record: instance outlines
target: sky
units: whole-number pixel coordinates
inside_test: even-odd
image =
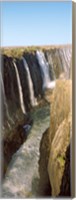
[[[8,2],[1,2],[1,46],[22,46],[41,45],[70,44],[72,43],[72,2],[23,2],[12,2],[6,1]]]

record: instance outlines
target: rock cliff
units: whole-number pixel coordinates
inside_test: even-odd
[[[68,46],[55,47],[43,48],[34,48],[32,49],[28,48],[18,49],[4,49],[2,52],[2,62],[1,75],[3,83],[2,90],[3,91],[4,91],[3,97],[5,94],[5,97],[2,102],[4,104],[8,106],[5,106],[6,113],[8,112],[9,116],[13,119],[13,117],[15,121],[15,116],[19,109],[21,111],[20,112],[25,114],[29,111],[30,111],[31,107],[37,105],[38,100],[43,97],[44,91],[44,90],[52,87],[51,82],[61,77],[65,77],[67,80],[70,76],[71,60],[72,53],[71,55],[71,47],[70,45]],[[8,122],[7,116],[5,120],[6,121],[7,120]]]
[[[72,129],[72,125],[71,106],[71,97],[72,95],[71,80],[61,80],[57,81],[56,87],[51,97],[50,98],[51,103],[50,112],[50,128],[44,133],[41,141],[40,150],[39,170],[40,174],[40,184],[43,185],[45,191],[49,184],[49,180],[50,182],[50,188],[49,195],[54,197],[63,196],[70,196],[71,194],[70,182],[71,178],[70,158],[70,142]]]
[[[69,149],[70,142],[69,139],[69,126],[71,126],[70,107],[70,92],[71,88],[70,73],[72,67],[71,64],[71,47],[69,44],[68,46],[50,47],[44,47],[12,49],[6,49],[2,50],[2,63],[0,76],[1,86],[2,102],[3,122],[2,131],[3,153],[3,173],[5,174],[6,173],[4,182],[4,189],[7,193],[10,193],[10,186],[9,188],[9,192],[7,190],[6,185],[9,181],[9,177],[12,175],[11,169],[13,169],[13,163],[6,174],[7,167],[13,156],[24,143],[26,153],[25,157],[23,153],[23,158],[27,157],[28,141],[31,145],[31,140],[26,139],[28,138],[29,131],[32,127],[32,134],[35,133],[35,137],[34,140],[38,143],[38,148],[36,148],[37,159],[35,159],[38,168],[38,158],[39,159],[39,166],[40,180],[38,175],[38,182],[39,187],[37,189],[36,196],[58,196],[64,194],[64,185],[66,186],[65,195],[70,195],[70,188],[69,184],[70,178],[68,178],[68,187],[66,179],[67,173],[67,165],[70,173],[70,169],[69,165],[70,161],[69,154],[70,156]],[[53,172],[52,164],[54,167],[54,163],[55,159],[59,167],[60,161],[65,164],[61,166],[61,174],[59,180],[59,187],[53,183],[51,177]],[[38,116],[41,121],[37,120],[37,132],[41,135],[37,141],[36,135],[36,131],[35,126],[33,130],[33,125],[35,118],[32,120],[31,112],[35,113],[34,112],[38,109],[42,109],[43,114],[40,111]],[[45,109],[46,111],[47,103],[50,104],[50,117],[51,115],[50,124],[50,129],[49,126],[49,120],[48,123],[45,115],[44,114]],[[19,194],[15,196],[25,197],[28,196],[35,196],[35,193],[32,194],[28,191],[23,191],[22,195],[19,190],[20,189],[17,185]],[[68,138],[68,141],[65,145],[65,149],[60,155],[60,150],[65,138]],[[58,154],[54,152],[56,145],[58,146],[58,140],[60,140],[60,145],[58,150]],[[31,176],[31,184],[32,182],[32,175],[34,175],[34,170],[33,173],[30,170]],[[38,150],[39,152],[40,139],[41,143],[40,150],[40,160]],[[13,180],[15,182],[17,178],[14,174]],[[23,180],[26,186],[22,186],[27,189],[27,183]],[[39,125],[42,129],[42,131],[38,130]],[[32,157],[32,145],[30,151]],[[27,167],[27,163],[25,163],[25,170]],[[22,176],[23,178],[24,170],[23,168]],[[28,183],[30,184],[29,180],[30,180],[28,175]],[[32,169],[28,168],[33,171],[33,163],[32,165]],[[44,124],[43,120],[42,114],[44,116]],[[37,174],[39,173],[37,168],[36,170]],[[19,151],[21,155],[22,149]],[[31,156],[28,154],[29,160]],[[54,169],[58,171],[58,167]],[[25,172],[25,177],[27,177],[26,174],[26,169]],[[51,156],[51,151],[54,153]],[[41,138],[42,134],[43,134],[42,141]],[[60,138],[62,134],[64,137]],[[8,175],[8,181],[7,180],[7,173]],[[52,163],[51,165],[51,157],[52,159]],[[63,156],[64,158],[65,161],[63,161]],[[31,163],[30,159],[28,162]],[[58,160],[56,159],[60,156]],[[44,109],[41,108],[44,106]],[[22,164],[19,166],[22,167]],[[12,195],[14,196],[14,192]],[[19,176],[19,174],[16,175]]]

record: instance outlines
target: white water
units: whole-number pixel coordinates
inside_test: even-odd
[[[37,101],[34,95],[34,90],[32,81],[30,73],[27,62],[26,61],[24,57],[22,57],[22,58],[24,65],[25,69],[27,73],[28,84],[29,88],[30,96],[31,105],[33,106],[37,105]]]
[[[70,49],[61,49],[60,51],[60,55],[62,59],[62,62],[63,68],[66,78],[69,78],[69,73],[71,61],[71,54],[72,56],[71,51]]]
[[[71,55],[71,50],[69,49],[63,49],[63,52],[65,60],[67,64],[68,68],[70,68],[71,57],[72,53]]]
[[[41,51],[36,51],[36,55],[38,62],[40,66],[42,76],[43,82],[43,89],[53,89],[55,86],[55,81],[51,81],[50,79],[49,72],[48,63],[45,58],[44,53]]]
[[[60,51],[60,55],[62,62],[62,67],[65,74],[67,75],[67,68],[65,60],[64,50],[63,49],[60,49],[59,53]]]
[[[14,64],[15,69],[16,73],[17,80],[19,93],[20,103],[21,108],[23,113],[25,114],[26,113],[25,108],[23,97],[22,88],[19,75],[17,67],[15,62],[13,62]]]

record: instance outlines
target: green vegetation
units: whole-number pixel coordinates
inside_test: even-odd
[[[58,156],[58,158],[57,159],[60,164],[61,167],[64,167],[65,161],[64,157],[62,156]]]
[[[24,52],[27,53],[27,52],[30,53],[35,53],[36,50],[40,49],[40,47],[31,46],[29,47],[18,47],[10,48],[12,47],[8,48],[10,47],[6,48],[2,48],[2,54],[4,54],[8,56],[11,56],[16,58],[20,58],[23,54]]]

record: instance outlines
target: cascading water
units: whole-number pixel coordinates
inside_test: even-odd
[[[20,79],[17,67],[15,62],[13,62],[15,68],[17,80],[19,93],[20,101],[21,108],[23,113],[25,114],[26,112],[24,103],[22,89]]]
[[[1,81],[0,85],[1,83],[1,88],[3,95],[4,102],[6,109],[7,107],[7,106],[5,94],[3,81],[1,74],[0,72],[0,83]],[[8,113],[7,109],[6,110]]]
[[[7,117],[10,118],[9,116],[8,107],[7,105],[5,93],[3,81],[1,74],[0,72],[0,76],[1,88],[3,95],[2,94],[3,100],[1,100],[5,102],[4,103],[6,110]]]
[[[43,84],[43,90],[46,89],[53,89],[55,86],[55,81],[51,81],[50,78],[49,74],[48,63],[45,58],[44,53],[41,51],[36,51],[36,55],[38,62],[39,63],[42,76]]]
[[[65,74],[65,77],[68,78],[69,78],[70,69],[71,59],[71,51],[72,50],[68,49],[63,48],[65,49],[60,49],[60,51],[59,51],[62,62],[63,70]]]
[[[9,114],[8,106],[6,98],[4,86],[2,76],[0,72],[0,80],[1,84],[2,98],[2,105],[4,102],[4,107],[2,108],[6,107],[5,108],[3,115],[5,115],[6,112],[7,120],[8,118],[7,122],[9,129],[11,127],[10,124],[10,123],[13,124],[15,123],[13,121]]]
[[[67,49],[63,49],[64,59],[69,69],[70,67],[71,56],[71,52],[70,49],[65,50]]]
[[[30,73],[27,62],[26,61],[24,57],[22,57],[22,58],[24,65],[25,69],[27,73],[28,84],[29,88],[30,96],[31,105],[33,106],[37,105],[37,101],[34,95],[34,90],[32,81]]]

